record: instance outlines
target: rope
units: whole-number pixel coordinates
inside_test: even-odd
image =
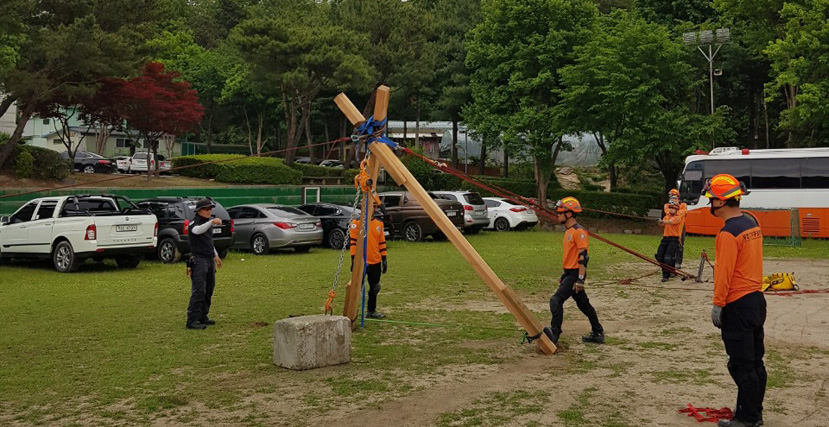
[[[515,200],[517,202],[534,209],[550,220],[557,221],[558,215],[539,203],[531,201],[522,196],[505,189],[489,184],[484,183],[477,179],[456,169],[452,168],[444,163],[437,162],[424,156],[414,152],[408,148],[404,148],[403,152],[420,159],[428,164],[478,187],[497,195]],[[695,276],[669,265],[662,263],[626,247],[611,241],[588,230],[588,235],[601,241],[624,251],[643,260],[679,276],[684,280],[695,278]]]
[[[345,140],[350,140],[347,138],[340,138],[336,140],[307,145],[262,153],[259,155],[242,155],[229,159],[220,160],[176,167],[164,172],[170,172],[193,168],[211,164],[216,164],[236,161],[252,157],[270,156],[306,148],[321,146]],[[47,188],[11,194],[0,195],[0,199],[22,196],[77,187],[82,186],[133,178],[149,176],[149,171],[145,174],[141,174],[121,175],[92,182],[69,184],[52,188]]]

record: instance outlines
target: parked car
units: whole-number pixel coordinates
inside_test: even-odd
[[[91,174],[94,173],[113,173],[117,171],[117,166],[114,159],[106,158],[95,153],[81,151],[77,151],[74,156],[73,167],[74,171],[80,171]],[[69,154],[65,151],[60,153],[61,158],[65,159],[69,159]]]
[[[118,172],[123,173],[128,173],[131,161],[131,158],[128,156],[116,156],[115,159]]]
[[[299,164],[310,164],[310,157],[295,157],[293,162]]]
[[[148,172],[148,167],[154,170],[156,160],[151,152],[137,152],[131,157],[129,171],[131,173],[141,173]],[[159,154],[158,157],[158,173],[168,173],[171,169],[171,162],[167,160],[164,156]]]
[[[126,198],[106,195],[74,195],[69,196],[37,198],[27,203],[10,216],[0,217],[0,259],[21,258],[51,258],[56,271],[63,273],[76,271],[86,259],[104,260],[113,257],[120,268],[136,268],[145,254],[154,250],[157,242],[158,223],[156,217],[146,210],[140,209]]]
[[[323,229],[323,245],[332,249],[342,249],[347,239],[349,222],[354,211],[354,218],[359,217],[359,209],[355,213],[353,207],[349,206],[324,203],[316,203],[297,206],[298,209],[308,214],[316,217],[320,219]]]
[[[159,222],[158,245],[155,254],[162,263],[173,263],[178,261],[185,255],[190,254],[189,227],[196,215],[196,202],[204,197],[156,197],[156,198],[139,201],[138,206],[155,214]],[[233,244],[234,224],[230,216],[220,203],[214,201],[216,206],[212,212],[213,217],[222,219],[222,225],[213,227],[213,243],[221,259],[225,258]]]
[[[409,241],[420,241],[429,235],[438,240],[446,238],[411,193],[398,191],[396,192],[384,192],[379,195],[385,208],[384,223],[385,227],[392,236],[399,236]],[[430,192],[429,194],[438,206],[458,229],[463,229],[463,206],[458,202],[442,199]]]
[[[303,253],[308,252],[312,246],[319,246],[323,240],[323,228],[319,219],[293,207],[274,204],[253,204],[236,206],[227,210],[235,222],[236,232],[233,246],[238,249],[248,249],[259,255],[265,254],[274,249],[281,248],[293,248],[296,252]]]
[[[488,225],[490,221],[487,215],[487,207],[484,201],[478,193],[467,191],[434,191],[433,193],[438,196],[445,199],[458,202],[462,204],[464,209],[464,226],[463,230],[465,234],[477,234],[482,229]]]
[[[325,160],[320,163],[319,166],[328,167],[339,169],[344,169],[344,164],[342,161],[338,160],[334,160],[328,159],[330,160]]]
[[[538,218],[534,211],[519,203],[506,198],[496,197],[487,197],[483,199],[487,205],[489,222],[486,228],[498,231],[508,231],[512,229],[517,229],[521,230],[533,227],[538,223]]]

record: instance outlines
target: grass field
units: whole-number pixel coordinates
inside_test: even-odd
[[[609,395],[603,384],[649,384],[659,396],[703,387],[700,396],[733,396],[718,336],[706,319],[710,293],[622,287],[612,281],[656,271],[631,256],[597,241],[592,244],[588,288],[608,331],[609,345],[589,348],[578,341],[577,333],[586,332],[584,318],[570,301],[566,306],[564,343],[572,348],[554,357],[538,356],[530,345],[519,346],[521,331],[449,242],[389,243],[389,273],[384,276],[379,308],[392,320],[453,325],[440,328],[372,322],[354,335],[351,364],[307,372],[290,372],[272,366],[272,322],[293,315],[320,314],[335,272],[338,252],[320,249],[302,255],[288,251],[260,257],[245,253],[231,253],[219,272],[211,316],[219,323],[205,331],[187,331],[184,325],[189,289],[183,266],[145,262],[134,271],[119,270],[109,264],[87,264],[76,274],[57,274],[45,263],[18,263],[0,268],[0,424],[120,425],[149,424],[316,425],[343,418],[355,424],[371,419],[395,426],[409,414],[413,425],[637,425],[646,419],[660,424],[658,415],[644,415],[607,402],[639,400],[641,405],[656,405],[648,392],[633,389]],[[506,283],[510,284],[545,324],[550,319],[546,306],[560,273],[560,233],[532,232],[472,235],[470,241]],[[829,251],[829,241],[805,241],[802,248],[767,248],[766,257],[804,258],[823,263]],[[829,346],[804,345],[769,352],[781,358],[800,351],[821,367],[829,367]],[[656,236],[613,235],[609,238],[650,255],[659,243]],[[700,249],[713,253],[712,238],[689,238],[686,249],[687,271],[694,272]],[[787,373],[775,378],[779,387],[804,387],[799,365],[786,364]],[[407,403],[425,393],[438,400],[433,408],[417,408]],[[659,365],[689,353],[697,355],[689,366]],[[777,395],[769,407],[784,413],[788,401]],[[342,310],[343,292],[337,294],[337,311]],[[462,399],[455,387],[470,388]],[[710,288],[710,284],[671,284]],[[770,372],[776,367],[785,364],[770,360]],[[687,420],[671,414],[680,426]],[[556,391],[559,387],[569,390],[564,396]],[[609,409],[590,411],[596,405]]]

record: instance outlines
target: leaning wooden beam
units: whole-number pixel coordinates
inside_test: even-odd
[[[341,93],[334,98],[335,103],[344,114],[351,124],[355,126],[365,121],[365,119],[361,112],[358,110],[344,93]]]
[[[365,241],[364,236],[365,230],[363,219],[367,218],[370,224],[375,208],[373,199],[369,194],[365,199],[362,206],[358,223],[359,231],[351,278],[350,282],[346,285],[346,292],[344,306],[343,315],[352,320],[352,329],[356,328],[359,309],[359,303],[361,294],[362,282],[365,266],[363,258],[363,253]],[[372,181],[371,191],[375,191],[377,178],[379,173],[380,163],[377,159],[369,159],[368,171]]]
[[[377,88],[375,92],[374,120],[378,122],[386,119],[389,103],[390,94],[390,90],[388,86],[382,85]]]
[[[380,143],[372,143],[370,147],[372,157],[376,157],[396,182],[404,186],[418,201],[430,217],[453,244],[456,248],[528,333],[532,335],[541,334],[537,344],[543,353],[548,354],[555,353],[556,347],[542,331],[542,324],[521,301],[511,288],[502,282],[484,260],[463,236],[418,182],[387,145]]]

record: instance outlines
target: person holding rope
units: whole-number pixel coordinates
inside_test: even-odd
[[[381,289],[380,282],[381,274],[387,273],[387,252],[383,222],[380,220],[382,213],[375,211],[374,218],[370,221],[368,229],[368,237],[366,245],[366,257],[365,272],[369,283],[369,287],[366,317],[373,319],[382,319],[386,316],[376,310],[377,304],[377,297]],[[349,229],[350,241],[350,251],[352,263],[351,268],[353,271],[354,259],[356,254],[357,242],[361,225],[360,219],[354,219],[350,225]]]
[[[664,216],[668,215],[669,206],[672,201],[679,205],[678,214],[681,219],[681,223],[680,227],[681,233],[679,237],[679,242],[676,259],[676,267],[681,268],[683,259],[685,238],[686,233],[685,226],[685,221],[687,213],[687,204],[680,202],[679,198],[680,192],[676,189],[671,189],[668,194],[669,198],[669,202],[664,205],[663,210]]]
[[[672,199],[669,203],[667,215],[662,219],[659,220],[659,224],[664,227],[662,240],[655,256],[656,260],[663,264],[671,267],[675,267],[675,265],[680,244],[680,240],[682,220],[678,212],[679,208],[677,201]],[[664,268],[662,270],[662,282],[667,282],[672,274],[671,270]]]
[[[766,303],[762,290],[763,264],[763,236],[757,220],[751,215],[740,211],[740,198],[748,193],[744,184],[729,174],[719,174],[707,181],[703,193],[709,199],[711,213],[726,222],[715,238],[716,261],[714,267],[714,293],[711,319],[714,325],[720,329],[726,352],[729,357],[727,368],[738,389],[737,400],[733,420],[719,422],[719,427],[741,427],[762,425],[762,414],[767,375],[763,360],[764,354],[764,324],[766,317]]]
[[[582,210],[580,203],[574,197],[566,197],[556,202],[555,209],[560,223],[565,225],[566,229],[563,242],[563,267],[564,271],[559,282],[559,287],[550,300],[550,308],[552,317],[549,337],[556,345],[562,332],[563,310],[564,302],[571,297],[575,300],[578,308],[586,315],[590,322],[592,330],[590,334],[582,337],[582,342],[600,344],[605,342],[604,329],[600,323],[596,312],[589,300],[585,290],[586,270],[589,258],[588,254],[589,240],[587,230],[577,223],[576,217]]]
[[[186,329],[203,330],[209,325],[214,325],[215,321],[208,317],[212,297],[215,287],[215,280],[216,268],[221,268],[222,262],[213,244],[213,227],[222,225],[222,220],[218,218],[212,218],[212,209],[216,206],[211,199],[201,199],[195,204],[196,213],[194,221],[190,224],[188,230],[192,256],[187,262],[187,271],[192,283],[191,294],[187,311]]]

